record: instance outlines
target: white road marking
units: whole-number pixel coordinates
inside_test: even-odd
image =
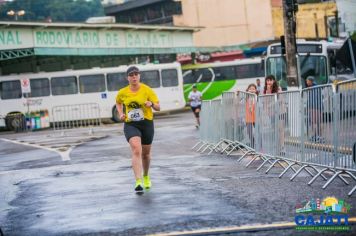
[[[71,160],[70,157],[70,152],[72,151],[73,147],[68,148],[66,151],[59,151],[56,149],[43,146],[35,144],[25,143],[27,142],[21,142],[13,140],[2,138],[0,139],[6,142],[11,142],[17,144],[33,147],[43,149],[50,151],[56,152],[57,153],[61,156],[62,160],[63,161],[67,161]]]

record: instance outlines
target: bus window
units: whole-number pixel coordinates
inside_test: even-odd
[[[262,64],[247,64],[245,65],[239,65],[235,66],[236,74],[238,79],[252,78],[263,77],[264,75],[263,69],[261,65]]]
[[[160,87],[160,84],[159,73],[156,69],[155,71],[141,71],[141,82],[147,85],[152,88],[156,88]]]
[[[282,80],[286,80],[287,70],[286,61],[285,57],[271,57],[267,59],[266,71],[266,75],[274,75],[277,81]]]
[[[178,86],[178,77],[177,70],[175,69],[165,69],[161,71],[162,81],[162,86],[165,87],[173,87]]]
[[[96,75],[85,75],[79,76],[80,88],[80,92],[83,93],[87,93],[104,92],[105,90],[105,79],[103,74],[98,74]]]
[[[315,78],[314,82],[318,85],[325,84],[328,82],[327,79],[326,62],[326,58],[323,56],[310,56],[306,55],[308,56],[300,56],[300,70],[304,85],[305,85],[305,81],[308,76],[314,76]]]
[[[30,79],[30,82],[31,92],[29,96],[30,97],[38,97],[49,96],[50,94],[49,81],[50,80],[46,78],[43,78],[39,79]]]
[[[108,91],[117,91],[122,88],[128,85],[128,81],[126,77],[126,73],[111,73],[107,74],[107,85]]]
[[[192,70],[184,70],[183,73],[183,83],[186,84],[192,84],[196,82],[196,80],[195,80],[193,75]]]
[[[22,97],[21,85],[20,80],[15,80],[17,81],[3,81],[1,84],[1,98],[5,100],[6,99],[17,99]]]
[[[55,77],[51,78],[51,85],[52,95],[60,95],[77,94],[78,92],[77,78],[74,76],[70,76],[66,77]]]
[[[236,75],[234,66],[227,66],[223,67],[218,67],[214,68],[215,77],[215,81],[226,80],[234,80],[236,79]]]
[[[264,77],[265,75],[265,64],[263,59],[260,65],[259,63],[258,70],[258,77]]]
[[[187,70],[183,71],[183,76],[184,84],[192,84],[202,82],[209,82],[211,81],[213,76],[211,70],[213,69],[211,68],[203,68],[199,69],[195,69]]]
[[[204,69],[199,69],[194,71],[194,73],[193,73],[196,81],[197,83],[199,79],[199,82],[211,82],[211,81],[213,77],[213,75],[211,71],[213,69],[209,68],[202,68]]]

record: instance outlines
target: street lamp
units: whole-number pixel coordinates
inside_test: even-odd
[[[7,12],[7,15],[12,16],[14,16],[16,21],[18,20],[18,16],[22,16],[25,15],[25,11],[24,10],[14,11],[15,10],[11,10]]]

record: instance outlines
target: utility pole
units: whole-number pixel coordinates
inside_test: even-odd
[[[336,31],[336,36],[338,39],[339,35],[339,19],[338,12],[336,9],[335,13],[335,17]]]
[[[296,13],[298,9],[297,0],[283,0],[283,12],[285,43],[286,58],[287,66],[287,83],[289,87],[299,87],[301,84],[298,78],[297,70],[296,49]]]

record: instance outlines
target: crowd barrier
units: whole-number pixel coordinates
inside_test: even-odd
[[[246,166],[250,166],[254,161],[260,161],[257,170],[264,168],[266,173],[276,166],[282,167],[282,171],[278,177],[282,178],[286,173],[292,172],[291,181],[304,171],[311,176],[308,186],[312,184],[320,177],[327,182],[322,186],[323,190],[337,178],[349,186],[350,179],[356,181],[355,173],[356,169],[355,151],[356,145],[356,80],[351,80],[332,85],[317,86],[297,91],[289,91],[276,94],[259,96],[242,91],[224,93],[221,99],[209,101],[203,101],[201,115],[200,140],[193,148],[202,153],[206,151],[238,156],[238,161],[249,158]],[[356,190],[355,185],[347,195],[351,196]]]
[[[93,103],[87,103],[85,104],[78,104],[70,105],[56,106],[52,108],[52,119],[53,129],[58,131],[59,130],[63,131],[67,129],[79,128],[88,127],[89,129],[89,134],[93,134],[93,126],[101,126],[101,121],[100,108],[99,104]]]

